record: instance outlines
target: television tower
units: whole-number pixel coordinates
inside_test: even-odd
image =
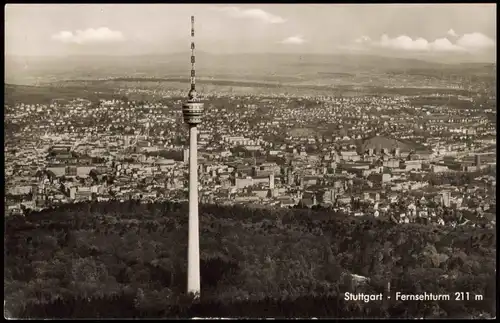
[[[195,56],[194,52],[195,48],[194,39],[194,16],[191,16],[191,35],[192,39],[191,46],[191,76],[190,81],[191,87],[188,96],[188,101],[184,104],[182,109],[184,121],[189,127],[189,140],[190,144],[189,149],[189,222],[188,247],[187,292],[199,297],[200,291],[200,265],[199,242],[199,229],[198,198],[197,139],[197,125],[201,123],[202,116],[204,111],[204,105],[198,97],[195,87]]]

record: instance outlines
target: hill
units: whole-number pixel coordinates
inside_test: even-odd
[[[390,151],[395,148],[399,148],[401,152],[420,151],[425,151],[429,150],[425,147],[416,143],[407,140],[403,140],[397,139],[387,136],[372,136],[364,139],[359,142],[359,147],[360,151],[365,151],[369,149],[375,149],[377,150],[382,149]]]
[[[57,87],[53,86],[41,86],[17,85],[4,83],[4,104],[9,104],[13,105],[20,102],[28,104],[49,104],[54,100],[65,100],[70,101],[79,98],[86,99],[92,101],[99,101],[100,98],[105,99],[120,99],[122,96],[115,94],[113,90],[104,87],[80,86]]]
[[[199,76],[238,76],[242,81],[251,78],[266,78],[275,75],[288,79],[292,76],[303,75],[313,75],[317,77],[318,73],[349,73],[404,70],[408,68],[425,69],[438,69],[445,65],[414,59],[390,58],[373,55],[318,54],[216,54],[201,52],[197,54],[197,71]],[[23,84],[43,80],[55,81],[60,80],[118,77],[134,75],[145,77],[188,76],[190,67],[189,62],[190,52],[159,55],[121,56],[91,56],[45,57],[27,57],[7,56],[5,64],[5,81],[9,83]]]
[[[5,307],[13,317],[33,318],[232,317],[476,317],[480,314],[495,316],[495,264],[496,244],[493,230],[474,228],[441,228],[413,224],[399,225],[370,218],[349,218],[326,211],[283,209],[270,210],[202,205],[200,211],[200,231],[202,299],[193,303],[184,293],[186,283],[187,205],[171,203],[143,204],[133,201],[122,203],[114,201],[103,203],[81,203],[6,219],[5,253]],[[390,281],[393,293],[448,293],[455,299],[455,291],[484,295],[481,301],[405,302],[396,300],[380,302],[360,302],[343,300],[346,292],[381,293]],[[366,276],[371,280],[366,284],[357,283],[350,274]]]

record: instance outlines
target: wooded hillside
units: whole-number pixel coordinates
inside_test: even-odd
[[[184,293],[186,285],[187,227],[187,205],[170,203],[144,204],[132,201],[124,203],[114,202],[73,204],[24,216],[6,218],[5,301],[10,318],[39,318],[220,317],[475,317],[483,314],[495,317],[496,273],[496,242],[494,230],[468,227],[446,228],[413,224],[400,225],[371,218],[349,218],[324,211],[282,209],[270,210],[202,205],[200,211],[202,299],[194,305]],[[391,292],[414,293],[448,293],[454,300],[439,302],[357,302],[344,300],[344,292],[379,293],[391,282]],[[483,295],[484,300],[455,301],[453,292],[466,292]],[[370,281],[365,285],[355,284],[350,273],[369,277]]]

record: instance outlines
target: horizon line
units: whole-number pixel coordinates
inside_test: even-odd
[[[344,56],[348,55],[356,57],[375,57],[402,60],[411,60],[429,63],[450,65],[465,64],[487,64],[496,65],[496,59],[491,59],[473,58],[470,60],[448,62],[441,57],[427,56],[421,57],[409,56],[405,57],[387,53],[334,52],[324,53],[279,52],[244,52],[222,53],[203,51],[198,51],[198,54],[202,54],[217,56],[255,55],[256,56],[267,55],[271,56],[275,55],[298,56]],[[97,53],[75,54],[51,55],[39,55],[21,54],[5,53],[5,58],[36,59],[50,59],[73,58],[96,58],[100,57],[105,58],[116,58],[114,57],[128,58],[154,56],[160,57],[163,56],[167,57],[179,55],[190,55],[190,50],[163,53],[157,53],[117,54]]]

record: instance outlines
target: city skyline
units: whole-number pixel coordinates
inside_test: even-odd
[[[109,5],[6,5],[5,22],[6,54],[21,56],[47,56],[100,54],[113,55],[134,55],[172,53],[178,52],[185,48],[185,36],[179,31],[187,27],[184,18],[193,14],[200,17],[200,44],[207,53],[309,53],[316,54],[355,53],[380,54],[404,57],[458,56],[464,55],[491,60],[496,51],[496,8],[494,4],[387,5],[250,4],[239,5],[203,4],[171,4]]]

